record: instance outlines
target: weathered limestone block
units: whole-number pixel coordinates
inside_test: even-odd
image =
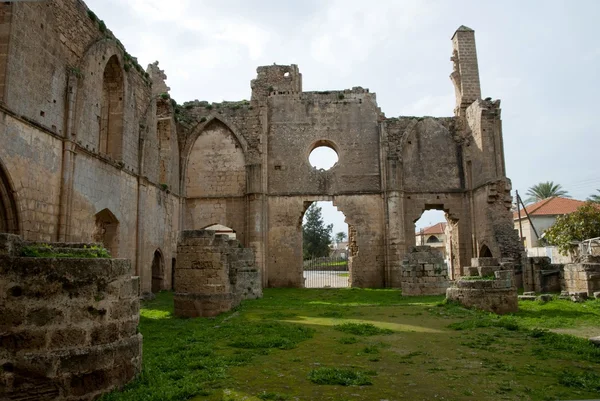
[[[447,289],[446,294],[447,300],[458,302],[464,306],[471,307],[499,314],[515,312],[518,310],[518,300],[517,291],[512,282],[512,271],[506,270],[495,271],[495,280],[476,279],[472,280],[460,279],[456,281],[453,287]]]
[[[576,293],[585,292],[589,297],[593,296],[594,292],[600,291],[600,258],[596,257],[588,257],[587,259],[579,263],[573,263],[565,265],[564,270],[564,290],[570,293]]]
[[[179,257],[175,272],[175,291],[174,302],[176,315],[187,317],[211,317],[230,310],[245,299],[253,299],[262,297],[262,287],[260,273],[255,266],[255,259],[253,249],[243,248],[238,241],[229,239],[226,235],[217,235],[214,231],[208,230],[183,231],[178,246],[178,253]]]
[[[448,270],[440,251],[428,246],[418,246],[412,248],[404,260],[402,266],[402,275],[401,287],[403,295],[433,295],[444,294],[449,285],[448,276]]]
[[[102,394],[123,386],[133,379],[141,370],[142,336],[137,331],[139,316],[139,279],[131,276],[130,261],[121,259],[35,258],[19,256],[19,238],[3,235],[0,239],[0,249],[9,250],[0,257],[0,338],[0,363],[3,368],[0,374],[0,399],[63,400],[90,400],[98,398]],[[76,245],[70,244],[60,250],[81,248]]]

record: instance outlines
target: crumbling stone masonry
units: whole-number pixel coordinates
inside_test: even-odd
[[[547,293],[550,292],[560,292],[565,285],[564,276],[564,265],[558,264],[551,264],[550,258],[546,257],[528,257],[527,262],[523,269],[523,288],[525,292]]]
[[[239,304],[243,299],[254,299],[262,296],[262,286],[259,272],[254,265],[254,254],[251,249],[243,248],[237,240],[232,240],[226,235],[218,235],[213,231],[205,230],[183,231],[178,247],[179,260],[175,272],[175,294],[174,299],[176,315],[185,317],[212,316],[228,311]]]
[[[20,237],[0,233],[0,400],[92,400],[104,393],[123,386],[141,371],[142,337],[137,331],[139,315],[139,278],[131,276],[131,261],[120,259],[35,258],[18,256],[22,245]],[[56,250],[75,253],[81,250],[82,244],[58,244]]]
[[[595,292],[600,291],[600,256],[587,255],[581,262],[577,263],[566,264],[564,268],[564,290],[570,294],[573,293],[587,293],[587,296],[593,297]]]
[[[457,280],[452,287],[448,288],[446,292],[446,298],[450,301],[455,301],[467,307],[471,307],[499,314],[515,312],[518,310],[518,299],[517,290],[514,285],[513,268],[508,264],[502,264],[495,258],[475,258],[471,261],[472,266],[465,269],[469,275],[464,276]]]
[[[428,209],[445,210],[449,222],[451,279],[459,278],[472,257],[488,255],[519,261],[522,247],[510,216],[511,190],[504,163],[500,101],[481,96],[474,30],[462,26],[452,35],[451,80],[455,88],[456,104],[453,117],[388,117],[378,107],[375,94],[364,88],[303,92],[303,77],[297,65],[259,66],[247,100],[218,103],[191,101],[180,105],[170,98],[165,74],[156,62],[143,69],[113,34],[81,0],[50,0],[42,2],[0,2],[0,41],[5,51],[0,54],[0,195],[0,230],[21,235],[26,241],[102,242],[114,257],[131,259],[143,292],[172,288],[172,272],[178,264],[177,243],[179,232],[221,224],[234,230],[242,246],[252,248],[264,287],[303,287],[301,218],[312,201],[333,201],[353,230],[351,285],[361,287],[401,287],[402,262],[414,243],[414,222]],[[328,146],[336,151],[340,161],[327,172],[311,168],[308,154],[317,146]]]
[[[402,295],[434,295],[445,294],[450,284],[448,278],[448,269],[440,251],[429,246],[416,246],[407,254],[403,262],[402,269],[402,279],[401,283]]]

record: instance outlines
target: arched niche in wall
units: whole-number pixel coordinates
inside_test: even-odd
[[[152,293],[157,293],[163,289],[164,277],[165,273],[164,260],[163,256],[160,250],[158,249],[154,252],[153,259],[151,268],[152,278],[152,282],[151,289]]]
[[[484,244],[484,245],[481,246],[479,254],[479,257],[493,257],[493,255],[491,251],[488,246]]]
[[[8,173],[0,161],[0,232],[15,234],[20,234],[20,228],[17,203]]]
[[[122,159],[122,151],[124,118],[123,111],[124,85],[123,72],[116,55],[113,55],[108,61],[104,70],[103,76],[102,93],[99,127],[99,140],[98,149],[101,154],[105,154],[114,159]]]
[[[95,215],[95,230],[93,240],[96,242],[102,243],[107,250],[108,250],[112,257],[118,257],[119,241],[119,222],[113,213],[108,209],[104,209]]]
[[[242,145],[236,136],[228,126],[218,119],[213,119],[206,125],[193,144],[188,156],[185,180],[185,193],[187,198],[230,197],[243,196],[246,192],[246,172],[244,151]]]

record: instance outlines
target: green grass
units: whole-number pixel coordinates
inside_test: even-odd
[[[369,336],[391,334],[394,332],[389,329],[383,329],[379,328],[372,324],[368,323],[342,323],[344,324],[334,326],[334,329],[343,332],[356,335],[363,336]]]
[[[369,385],[373,384],[370,378],[365,372],[344,368],[329,368],[324,367],[311,370],[308,376],[309,380],[315,384],[326,385],[358,386]]]
[[[396,290],[341,289],[337,290],[266,289],[262,299],[245,302],[235,310],[215,318],[182,319],[173,316],[172,293],[159,293],[155,300],[145,302],[141,311],[140,330],[144,337],[142,375],[123,390],[103,397],[102,401],[223,400],[379,400],[383,399],[524,400],[588,399],[599,398],[600,348],[595,348],[585,339],[556,333],[557,330],[588,331],[600,336],[600,302],[596,300],[578,304],[567,301],[521,302],[519,312],[502,317],[464,308],[457,304],[444,302],[443,297],[404,297]]]

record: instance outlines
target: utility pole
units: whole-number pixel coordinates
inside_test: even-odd
[[[520,198],[518,192],[518,190],[516,190],[516,198],[518,215],[519,227],[519,234],[521,243],[523,243],[523,239],[522,226],[520,208]]]

